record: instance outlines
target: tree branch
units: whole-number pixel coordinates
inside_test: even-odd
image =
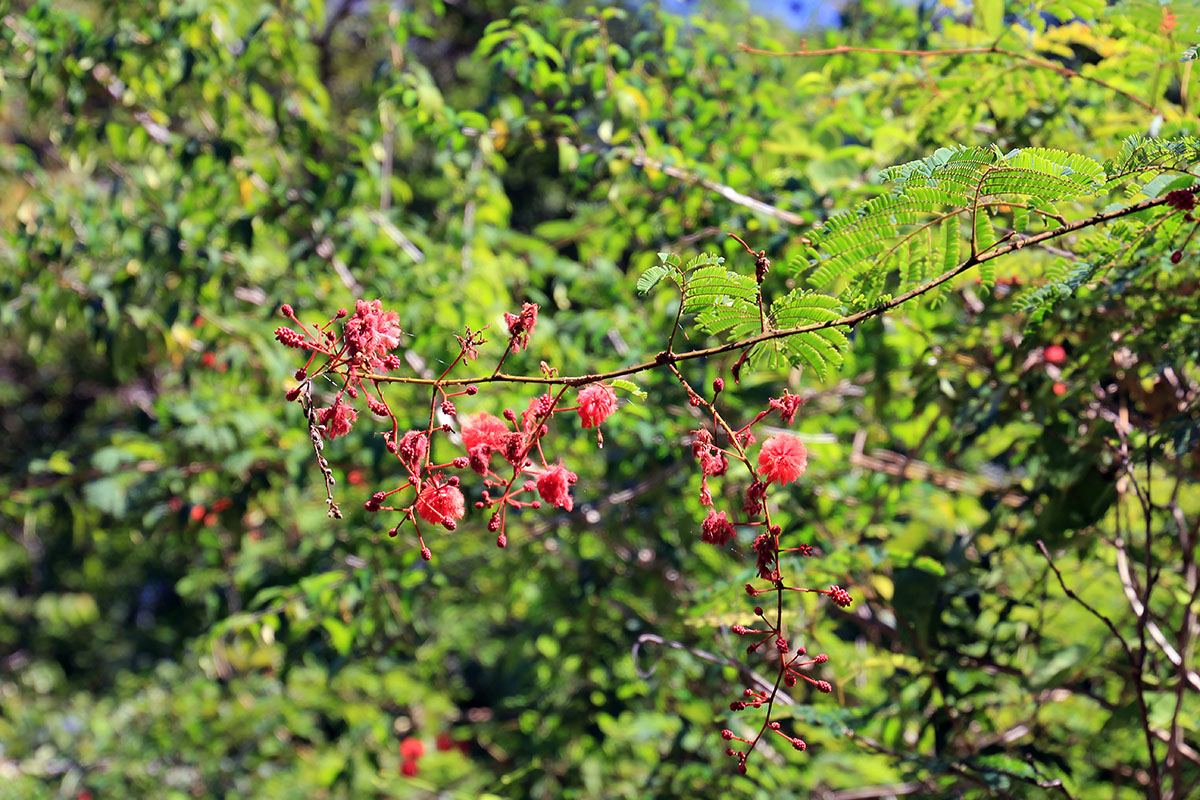
[[[573,376],[515,375],[503,373],[483,376],[440,380],[400,376],[369,375],[364,378],[381,382],[450,386],[500,382],[580,386],[631,375],[688,360],[708,358],[720,354],[739,350],[764,342],[808,332],[837,327],[852,327],[863,321],[882,314],[955,278],[977,265],[1081,230],[1168,204],[1165,194],[1111,211],[1098,213],[1033,236],[1021,238],[977,256],[970,257],[941,275],[888,301],[867,309],[831,320],[787,329],[772,330],[734,342],[675,354],[662,353],[655,359],[608,372]],[[1182,190],[1194,194],[1200,192],[1200,185]]]
[[[1052,71],[1065,78],[1083,80],[1118,94],[1149,112],[1158,113],[1157,108],[1129,92],[1101,79],[1083,74],[1077,71],[1045,59],[1009,50],[998,46],[954,48],[935,50],[910,50],[848,46],[844,45],[819,50],[773,51],[753,48],[739,42],[739,49],[749,54],[782,57],[813,57],[859,53],[926,58],[972,55],[1000,55],[1033,67]]]

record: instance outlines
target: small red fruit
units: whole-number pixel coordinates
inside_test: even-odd
[[[193,505],[190,510],[189,515],[192,520],[198,522],[202,520],[206,514],[206,508],[202,505]]]
[[[423,754],[425,750],[425,746],[419,739],[410,736],[406,738],[401,742],[400,749],[401,756],[406,760],[414,760],[420,758]]]
[[[436,749],[443,752],[453,749],[455,742],[448,733],[442,732],[444,733],[439,734],[436,740]]]
[[[355,469],[347,473],[347,483],[354,486],[360,485],[364,482],[363,473],[359,470]]]
[[[418,771],[418,763],[414,760],[403,760],[401,767],[401,774],[407,777],[412,777],[417,775]]]
[[[1065,350],[1061,345],[1053,344],[1046,347],[1044,351],[1044,357],[1047,362],[1058,365],[1066,362],[1066,354]]]
[[[1053,383],[1052,389],[1053,393],[1057,396],[1061,396],[1065,393],[1067,388],[1065,384],[1060,382]]]

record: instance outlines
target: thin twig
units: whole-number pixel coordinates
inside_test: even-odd
[[[1150,112],[1157,113],[1155,106],[1108,82],[1041,58],[1009,50],[998,46],[953,48],[934,50],[910,50],[848,46],[844,45],[819,50],[773,51],[754,48],[739,43],[739,49],[749,54],[783,57],[813,57],[859,53],[927,58],[967,55],[998,55],[1013,59],[1033,67],[1050,70],[1066,78],[1080,79],[1114,92]]]

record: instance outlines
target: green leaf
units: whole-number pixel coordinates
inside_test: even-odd
[[[634,382],[623,378],[619,378],[613,380],[611,385],[615,388],[622,389],[640,400],[645,401],[648,397],[647,392]]]
[[[322,625],[329,634],[331,644],[338,653],[344,656],[349,653],[354,637],[353,629],[334,617],[328,616],[322,619]]]
[[[974,0],[974,17],[975,25],[981,29],[990,37],[998,37],[1003,31],[1004,0]]]

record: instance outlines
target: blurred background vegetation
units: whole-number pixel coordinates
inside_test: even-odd
[[[748,375],[731,397],[747,418],[786,387],[809,398],[799,423],[812,466],[779,511],[789,536],[822,550],[802,567],[808,585],[847,585],[858,602],[846,612],[801,602],[799,642],[830,657],[831,696],[797,692],[792,714],[809,752],[770,751],[743,777],[732,773],[717,731],[756,724],[724,710],[743,686],[737,671],[692,651],[744,658],[727,627],[748,618],[753,555],[699,544],[698,476],[684,441],[696,413],[670,376],[642,375],[647,400],[627,402],[606,426],[605,445],[559,433],[555,443],[580,478],[573,514],[529,513],[500,552],[479,517],[434,540],[432,564],[360,505],[395,472],[369,423],[328,447],[347,519],[329,521],[302,416],[283,401],[296,355],[271,340],[284,301],[310,322],[376,296],[401,315],[406,370],[435,374],[464,326],[494,325],[525,300],[543,307],[531,349],[507,362],[512,371],[595,372],[654,357],[677,309],[667,291],[639,301],[633,284],[659,251],[717,251],[748,272],[753,262],[723,235],[732,230],[773,257],[779,287],[798,280],[785,266],[808,226],[881,192],[877,171],[953,143],[1059,147],[1104,160],[1127,135],[1196,133],[1184,52],[1200,18],[1193,4],[1070,2],[764,4],[758,12],[738,2],[583,3],[170,0],[9,1],[0,17],[0,797],[818,797],[1149,797],[1155,780],[1144,727],[1177,799],[1200,782],[1194,664],[1199,457],[1195,249],[1173,265],[1171,241],[1144,245],[1034,326],[1012,304],[1057,259],[1088,252],[1087,237],[1013,256],[990,294],[966,281],[937,305],[914,305],[859,327],[845,369],[823,382],[798,371]],[[906,49],[1004,44],[1122,89],[986,56],[915,59],[867,53],[795,60],[742,54],[736,45],[789,50],[843,44]],[[1034,543],[1045,539],[1070,585],[1135,643],[1156,623],[1141,662],[1150,723],[1142,725],[1131,665],[1105,624],[1065,596]],[[1129,595],[1130,561],[1156,576],[1156,596],[1141,621]],[[1118,425],[1152,502],[1144,513],[1113,451]],[[462,412],[525,406],[519,390],[462,398]],[[696,386],[728,372],[733,356],[686,367]]]

